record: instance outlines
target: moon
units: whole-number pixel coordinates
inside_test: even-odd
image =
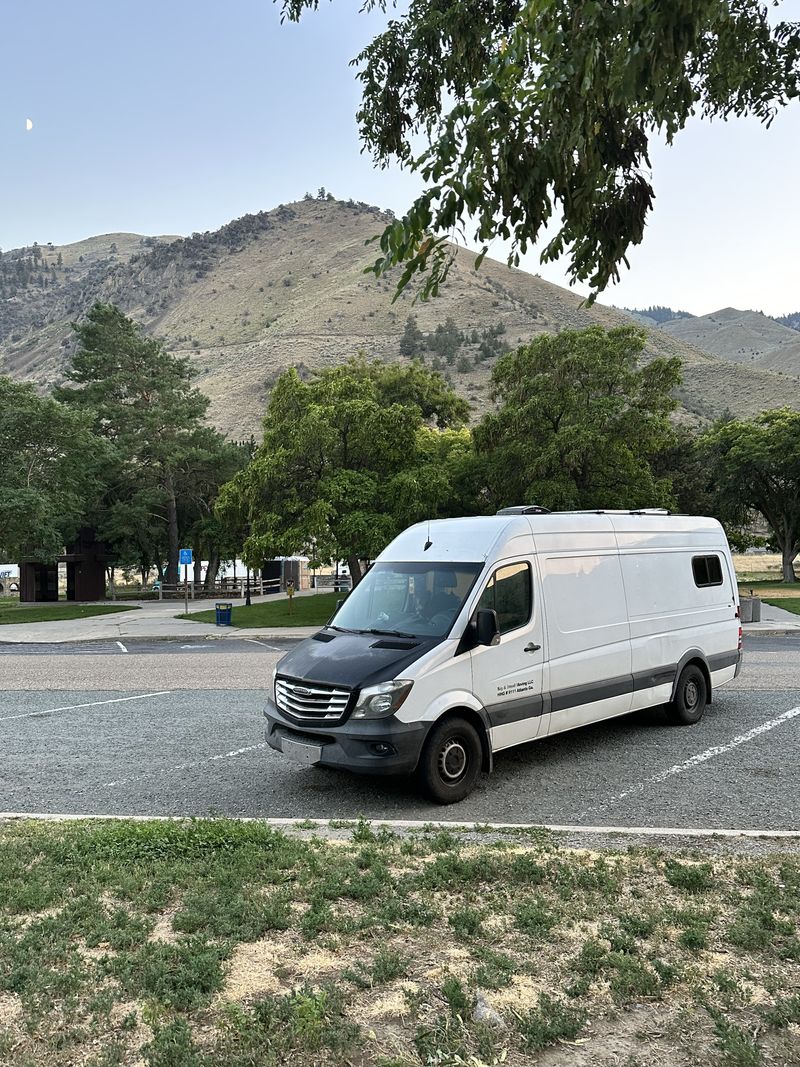
[[[26,118],[26,130],[28,131],[32,130],[33,126],[33,122],[30,118]]]

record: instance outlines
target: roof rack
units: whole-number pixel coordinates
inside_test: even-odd
[[[670,510],[663,508],[613,509],[601,509],[567,510],[555,512],[537,505],[519,505],[502,509],[495,513],[499,515],[554,514],[576,515],[585,514],[608,515],[631,515],[654,516],[670,516]]]

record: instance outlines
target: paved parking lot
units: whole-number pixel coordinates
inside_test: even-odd
[[[775,829],[800,829],[800,636],[748,638],[744,672],[733,685],[720,690],[699,726],[676,729],[658,709],[544,740],[498,755],[495,770],[462,805],[441,809],[419,799],[411,782],[367,779],[318,768],[298,768],[264,745],[261,712],[273,665],[282,652],[274,642],[234,641],[212,648],[150,643],[124,651],[82,646],[50,652],[19,649],[0,658],[0,811],[21,812],[308,817],[357,817],[665,827]]]

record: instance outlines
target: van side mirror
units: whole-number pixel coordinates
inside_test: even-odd
[[[490,646],[498,644],[500,639],[500,634],[498,621],[496,612],[492,609],[481,609],[477,612],[475,621],[476,633],[476,637],[478,645]]]

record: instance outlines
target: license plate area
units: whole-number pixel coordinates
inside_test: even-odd
[[[300,740],[281,734],[281,752],[289,759],[302,765],[314,765],[322,759],[323,744],[315,742]]]

